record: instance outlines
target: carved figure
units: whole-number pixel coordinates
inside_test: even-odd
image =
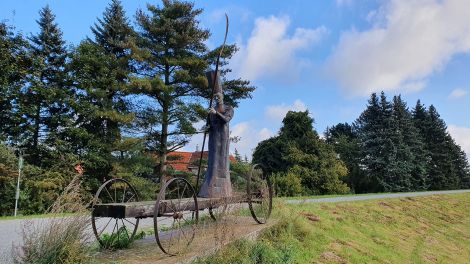
[[[230,140],[229,135],[229,123],[233,116],[234,111],[232,106],[224,104],[224,97],[220,83],[219,76],[214,76],[215,71],[211,71],[208,75],[209,83],[211,83],[211,78],[217,78],[215,90],[216,92],[214,96],[217,103],[215,108],[210,108],[209,111],[208,121],[209,127],[208,161],[206,174],[202,185],[199,194],[200,197],[208,197],[212,198],[221,197],[228,197],[232,196],[232,189],[230,180],[229,163],[229,144]]]

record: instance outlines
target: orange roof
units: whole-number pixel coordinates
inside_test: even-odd
[[[190,172],[189,167],[196,167],[198,166],[198,162],[200,158],[201,153],[200,151],[194,152],[173,151],[175,152],[172,152],[168,153],[167,158],[167,162],[174,170],[186,172]],[[231,163],[235,163],[237,162],[234,156],[230,155],[229,154],[229,159]],[[203,155],[203,159],[207,159],[208,157],[208,151],[204,151]]]
[[[176,152],[172,152],[168,153],[167,158],[167,163],[175,170],[180,171],[189,172],[188,167],[190,163],[191,157],[193,153],[189,152],[175,151]]]

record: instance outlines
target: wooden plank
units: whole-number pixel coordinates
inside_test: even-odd
[[[153,217],[155,209],[156,201],[145,201],[143,202],[113,203],[95,205],[93,212],[94,217],[131,218],[140,218]],[[160,215],[167,214],[174,212],[183,210],[186,211],[192,211],[196,210],[193,198],[186,198],[179,201],[177,199],[169,200],[165,200],[161,201],[161,206]],[[246,202],[246,198],[243,194],[238,196],[218,198],[198,198],[198,209],[203,210],[212,207],[218,207],[225,204]]]

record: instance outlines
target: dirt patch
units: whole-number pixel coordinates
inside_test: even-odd
[[[395,208],[391,205],[385,202],[379,202],[379,205],[386,208],[393,209]]]
[[[300,214],[309,220],[313,222],[317,222],[320,221],[320,217],[307,212],[301,212]]]
[[[331,263],[331,262],[344,264],[351,263],[349,262],[334,252],[330,251],[326,252],[325,252],[320,255],[320,262],[314,262],[317,263],[323,263],[322,260],[328,262],[326,263]]]

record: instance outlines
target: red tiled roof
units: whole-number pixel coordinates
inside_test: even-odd
[[[190,172],[189,167],[196,167],[198,166],[201,153],[200,151],[196,152],[192,152],[174,151],[176,152],[172,152],[168,153],[167,157],[167,161],[168,165],[172,167],[174,170],[186,172]],[[234,156],[230,155],[229,154],[229,159],[231,163],[233,163],[237,162]],[[208,151],[204,151],[203,155],[203,159],[207,159],[208,157]]]
[[[189,163],[190,165],[190,160],[193,153],[191,152],[186,152],[178,151],[176,152],[172,152],[168,153],[167,158],[167,163],[175,170],[187,172],[189,172],[188,167]]]

